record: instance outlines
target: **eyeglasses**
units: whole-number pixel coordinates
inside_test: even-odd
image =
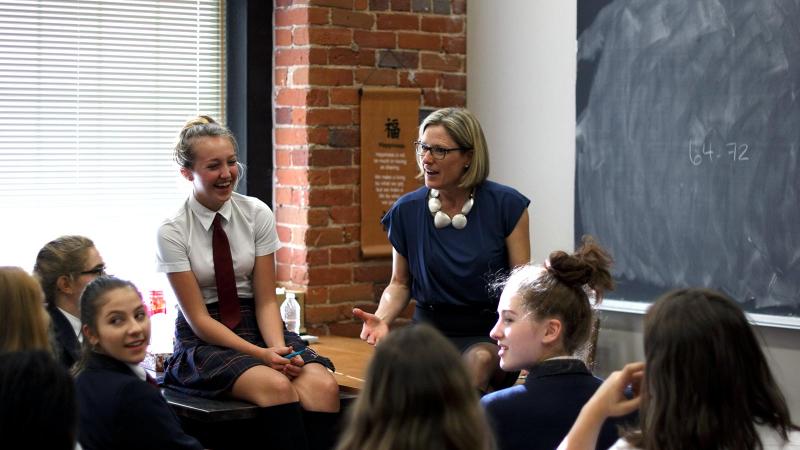
[[[106,271],[106,266],[104,265],[100,265],[85,271],[78,272],[78,274],[83,275],[89,275],[100,276],[105,275]]]
[[[430,151],[434,159],[438,160],[442,160],[446,157],[448,153],[455,151],[461,151],[465,149],[459,148],[443,148],[434,146],[430,146],[426,144],[419,141],[414,141],[416,155],[421,158],[424,156],[427,151]]]

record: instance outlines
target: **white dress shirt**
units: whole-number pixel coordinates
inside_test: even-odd
[[[256,257],[271,254],[278,250],[280,243],[276,232],[274,215],[267,205],[259,199],[242,195],[234,192],[231,198],[217,211],[213,211],[200,204],[192,193],[180,210],[172,217],[163,222],[158,231],[157,262],[157,271],[169,273],[192,271],[199,284],[206,305],[218,301],[214,271],[212,244],[212,223],[217,213],[223,215],[223,227],[230,243],[238,296],[244,298],[253,298],[252,275]]]
[[[64,316],[68,321],[72,327],[76,335],[79,342],[83,342],[82,341],[83,336],[81,332],[81,322],[79,318],[73,315],[58,306],[57,308]]]

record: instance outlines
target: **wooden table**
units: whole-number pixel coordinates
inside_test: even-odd
[[[320,354],[331,359],[336,368],[334,375],[340,387],[340,392],[357,393],[363,388],[367,368],[374,351],[374,347],[359,339],[339,336],[321,336],[319,341],[309,345]]]

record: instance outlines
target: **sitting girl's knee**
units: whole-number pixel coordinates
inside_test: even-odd
[[[296,402],[299,401],[299,397],[294,387],[289,379],[285,377],[270,379],[268,384],[257,387],[254,384],[255,389],[252,389],[246,399],[261,407],[266,407]]]
[[[290,379],[285,377],[283,377],[279,379],[279,381],[275,382],[270,390],[275,392],[276,395],[283,396],[287,398],[294,399],[295,402],[297,398],[297,392]]]
[[[338,383],[334,377],[329,375],[330,376],[318,377],[319,389],[327,394],[334,395],[338,397],[339,389]]]

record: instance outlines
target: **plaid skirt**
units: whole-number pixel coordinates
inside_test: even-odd
[[[250,355],[225,347],[208,344],[196,335],[180,311],[176,323],[174,351],[165,366],[164,384],[172,388],[191,395],[209,398],[218,397],[229,391],[240,375],[254,366],[265,365],[263,361]],[[255,314],[254,299],[240,299],[241,321],[233,331],[240,337],[253,344],[262,347],[267,347],[259,330]],[[333,371],[335,367],[330,360],[318,354],[309,347],[301,356],[305,363],[319,363]],[[296,351],[306,348],[305,342],[295,333],[283,329],[285,343]],[[209,313],[212,318],[219,320],[218,303],[206,304]]]

